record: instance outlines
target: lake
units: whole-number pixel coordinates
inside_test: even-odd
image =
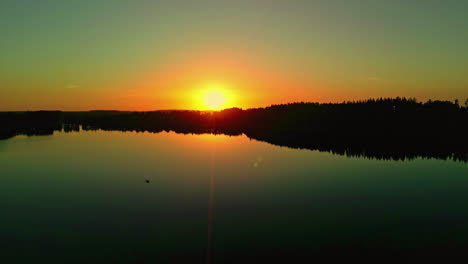
[[[196,263],[215,262],[225,256],[246,256],[284,254],[305,254],[342,248],[376,248],[379,244],[399,250],[441,246],[454,247],[468,243],[468,163],[448,160],[418,159],[407,161],[394,161],[342,156],[330,153],[281,147],[239,136],[176,134],[172,132],[149,133],[95,131],[56,132],[51,136],[20,136],[0,141],[0,254],[5,263],[39,263],[43,260],[49,263],[156,263],[160,261],[192,260]]]

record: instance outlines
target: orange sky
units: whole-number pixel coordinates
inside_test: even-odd
[[[206,109],[203,93],[215,87],[225,93],[227,107],[247,108],[302,101],[335,102],[382,97],[414,97],[422,101],[430,99],[465,101],[468,96],[468,41],[466,12],[468,5],[466,1],[451,0],[441,1],[374,0],[350,1],[253,1],[249,0],[225,1],[206,0],[192,1],[162,1],[92,0],[68,1],[2,0],[0,6],[0,38],[0,111],[113,109],[120,110]]]
[[[232,107],[248,108],[266,106],[276,103],[284,103],[298,101],[321,101],[325,99],[318,87],[315,92],[311,92],[311,81],[301,79],[304,77],[284,69],[276,68],[262,64],[260,59],[256,60],[254,56],[247,56],[241,53],[215,52],[208,52],[191,55],[186,55],[161,69],[150,71],[135,75],[129,83],[125,84],[128,88],[124,93],[120,95],[120,99],[132,102],[133,106],[129,105],[129,108],[137,110],[147,110],[161,107],[165,109],[188,109],[207,110],[203,97],[206,92],[212,90],[220,90],[226,97],[225,108]],[[317,80],[317,87],[321,86]],[[134,85],[135,80],[140,81]]]

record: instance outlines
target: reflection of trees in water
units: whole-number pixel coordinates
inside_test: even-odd
[[[207,133],[233,135],[245,134],[250,138],[283,146],[331,152],[335,154],[350,156],[362,156],[371,158],[403,160],[419,157],[468,161],[468,108],[446,101],[430,101],[421,104],[412,99],[396,98],[334,104],[300,103],[284,105],[277,105],[265,108],[243,110],[235,108],[216,112],[182,111],[129,112],[109,111],[73,112],[28,112],[0,113],[0,138],[8,138],[18,134],[35,135],[46,135],[61,130],[65,132],[79,131],[81,126],[83,130],[147,131],[156,133],[164,131],[172,131],[185,134],[198,134]]]

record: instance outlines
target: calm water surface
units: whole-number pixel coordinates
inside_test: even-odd
[[[368,244],[385,241],[403,247],[445,242],[465,244],[468,236],[468,163],[418,159],[411,161],[380,161],[361,158],[351,158],[313,151],[289,149],[251,140],[244,136],[160,134],[111,132],[89,132],[56,133],[52,136],[36,137],[20,136],[0,142],[0,258],[21,261],[46,259],[51,263],[68,263],[72,261],[91,263],[122,263],[169,258],[184,255],[199,257],[203,264],[207,252],[262,250],[290,249],[303,250],[353,243]]]

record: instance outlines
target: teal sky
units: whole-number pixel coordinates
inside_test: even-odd
[[[468,1],[446,0],[386,1],[382,0],[266,1],[256,0],[222,1],[76,0],[1,0],[0,8],[0,110],[27,110],[50,109],[75,110],[104,109],[141,110],[196,107],[196,103],[190,102],[191,92],[204,82],[223,82],[236,96],[235,104],[243,108],[296,101],[338,101],[393,96],[416,97],[421,100],[433,99],[464,100],[468,97]]]

